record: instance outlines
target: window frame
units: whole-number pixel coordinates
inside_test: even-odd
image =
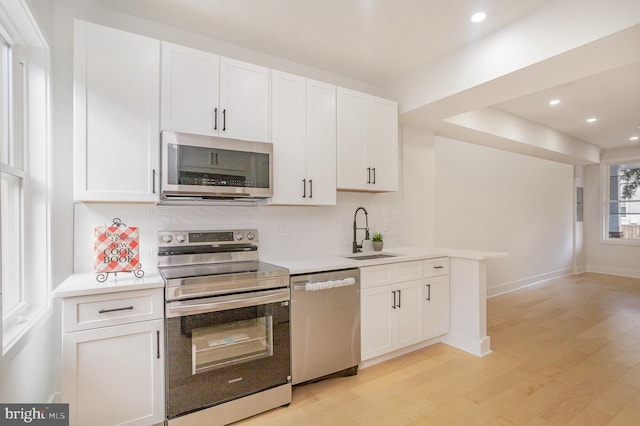
[[[51,139],[50,120],[50,53],[48,44],[24,0],[3,3],[0,9],[0,33],[11,49],[9,93],[2,96],[3,102],[7,96],[11,96],[9,104],[9,119],[3,129],[9,127],[8,137],[20,139],[19,153],[20,167],[1,166],[3,172],[8,171],[11,176],[18,170],[22,175],[20,241],[22,246],[21,273],[23,289],[22,303],[7,316],[3,313],[3,306],[0,302],[0,368],[7,366],[35,336],[36,331],[49,320],[53,311],[50,296],[51,285],[50,196],[50,143]],[[0,287],[2,284],[2,274],[0,274]],[[11,110],[20,112],[14,115]]]
[[[630,157],[611,159],[601,162],[600,166],[601,178],[600,176],[601,192],[601,206],[600,210],[601,216],[601,243],[619,245],[640,246],[640,239],[633,239],[613,238],[609,236],[609,218],[610,192],[610,167],[614,165],[640,164],[640,157]],[[640,201],[631,201],[635,203],[640,203]]]

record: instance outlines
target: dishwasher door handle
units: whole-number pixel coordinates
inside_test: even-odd
[[[355,285],[357,281],[354,277],[347,277],[347,278],[313,282],[309,281],[292,283],[292,291],[318,291],[329,290],[335,288],[350,286]]]

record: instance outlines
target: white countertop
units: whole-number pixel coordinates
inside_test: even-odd
[[[89,273],[77,274],[73,274],[59,285],[52,293],[52,297],[58,297],[60,298],[78,296],[116,292],[138,290],[154,288],[164,288],[164,281],[155,268],[151,271],[145,271],[145,275],[141,278],[137,278],[131,273],[119,273],[116,275],[110,274],[105,282],[101,283],[96,280],[96,274]]]
[[[480,261],[498,258],[507,257],[507,253],[440,248],[413,247],[399,247],[377,252],[368,252],[356,254],[360,257],[378,253],[391,254],[395,256],[365,260],[356,260],[347,258],[347,256],[357,256],[351,253],[346,253],[339,255],[329,255],[325,254],[278,257],[273,256],[261,258],[262,261],[289,269],[291,275],[295,275],[318,272],[362,267],[401,262],[413,261],[446,256]],[[124,291],[138,290],[164,287],[164,281],[155,268],[151,271],[147,271],[142,278],[136,278],[130,273],[110,274],[105,282],[99,283],[96,279],[96,275],[91,273],[74,274],[61,283],[52,293],[52,297],[70,297]]]
[[[357,256],[349,252],[341,255],[307,255],[280,257],[267,257],[261,258],[262,261],[288,268],[291,275],[370,266],[393,263],[420,260],[444,256],[474,260],[486,260],[506,257],[508,253],[495,252],[438,248],[414,247],[398,247],[384,250],[380,252],[357,253],[358,256],[365,256],[378,253],[392,254],[396,256],[364,260],[356,260],[347,258],[347,256]]]

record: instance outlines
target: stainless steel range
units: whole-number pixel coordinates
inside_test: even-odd
[[[170,426],[199,424],[224,425],[291,402],[289,271],[284,268],[258,261],[258,234],[256,230],[228,230],[224,231],[164,231],[158,233],[158,268],[166,283],[166,395],[167,419]]]

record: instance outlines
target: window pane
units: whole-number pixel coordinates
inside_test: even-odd
[[[22,251],[21,224],[21,211],[22,207],[21,196],[21,187],[22,183],[20,179],[5,173],[0,173],[0,229],[1,241],[2,295],[3,315],[7,315],[23,301],[22,261],[21,256]]]
[[[632,163],[630,164],[618,164],[610,166],[610,171],[609,200],[629,200],[640,201],[640,163]]]
[[[640,240],[640,202],[632,201],[627,202],[610,202],[608,214],[609,220],[608,226],[609,226],[608,234],[609,238],[636,240]]]

